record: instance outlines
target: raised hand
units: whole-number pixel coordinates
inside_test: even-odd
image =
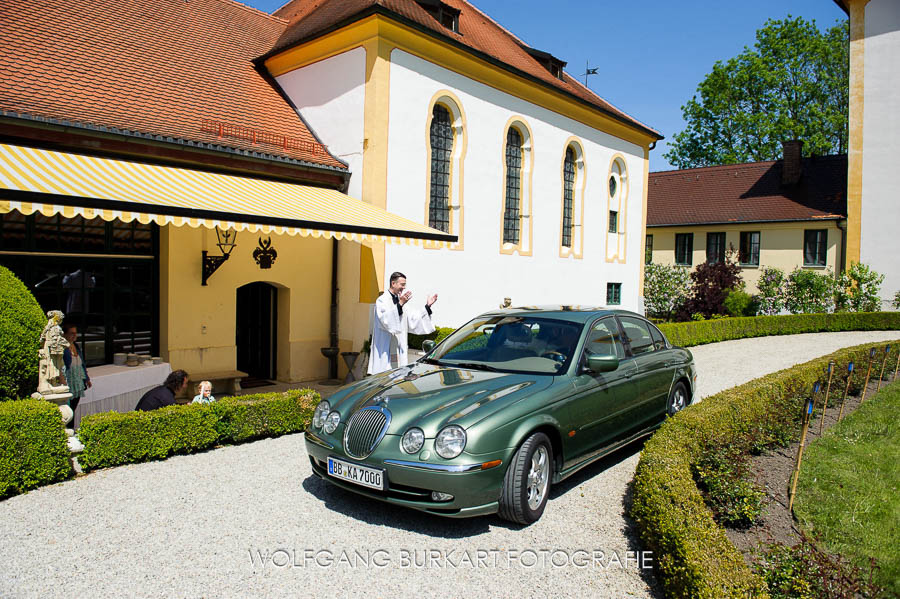
[[[438,297],[438,293],[437,295],[436,293],[429,296],[426,303],[429,306],[431,306],[437,301]]]
[[[408,290],[399,296],[398,301],[401,306],[408,302],[410,299],[412,295],[411,291]]]

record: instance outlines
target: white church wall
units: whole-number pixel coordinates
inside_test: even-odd
[[[428,121],[434,96],[444,91],[458,100],[465,117],[466,155],[463,162],[462,193],[464,226],[461,250],[433,249],[389,244],[386,251],[386,274],[398,269],[408,275],[410,288],[421,303],[429,292],[438,292],[441,298],[435,310],[435,323],[444,326],[458,326],[481,311],[496,308],[504,297],[511,297],[514,305],[564,304],[605,305],[607,282],[621,283],[621,308],[638,309],[644,161],[642,148],[396,49],[391,56],[387,210],[418,222],[425,221],[428,196]],[[533,230],[531,255],[501,254],[505,132],[511,120],[520,120],[531,133],[534,157],[531,184]],[[566,143],[573,138],[582,146],[585,172],[583,219],[584,231],[583,258],[560,257],[562,180],[562,166]],[[616,156],[626,166],[627,190],[619,215],[619,233],[608,234],[608,177]]]
[[[900,244],[897,233],[900,221],[900,171],[896,166],[900,152],[900,70],[897,65],[900,60],[900,4],[894,0],[873,0],[866,5],[865,20],[863,154],[861,233],[860,260],[886,276],[880,293],[885,301],[883,308],[889,308],[891,298],[900,288]]]

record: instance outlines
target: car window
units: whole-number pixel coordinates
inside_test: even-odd
[[[665,349],[667,345],[664,337],[661,332],[658,328],[651,324],[650,323],[649,327],[655,350]]]
[[[590,355],[615,355],[621,360],[625,356],[618,327],[613,318],[605,318],[594,324],[589,333],[585,347],[585,351]]]
[[[513,372],[531,372],[543,374],[554,374],[565,370],[575,354],[583,327],[580,323],[527,315],[483,316],[468,323],[456,331],[427,357],[451,365],[457,363],[482,364],[492,369]]]
[[[619,316],[626,337],[630,344],[632,354],[636,356],[654,351],[655,349],[648,323],[642,320],[631,317]]]

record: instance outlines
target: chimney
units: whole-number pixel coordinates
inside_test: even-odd
[[[782,185],[794,185],[798,183],[802,174],[802,148],[803,142],[800,140],[789,140],[783,142]]]

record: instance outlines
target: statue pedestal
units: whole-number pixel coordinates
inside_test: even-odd
[[[83,451],[84,447],[75,435],[73,428],[68,428],[68,424],[74,420],[74,413],[68,404],[69,400],[73,397],[71,392],[68,391],[68,387],[55,387],[48,390],[51,392],[44,394],[37,392],[32,394],[32,398],[45,400],[57,405],[60,412],[66,433],[68,437],[67,444],[71,453],[79,453]]]

